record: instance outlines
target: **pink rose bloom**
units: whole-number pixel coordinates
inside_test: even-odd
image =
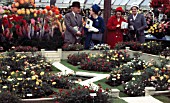
[[[2,9],[0,9],[0,14],[3,14],[4,12],[4,10]]]
[[[9,8],[6,6],[4,6],[3,9],[7,10]]]
[[[33,19],[31,19],[31,24],[34,25],[35,25],[35,20]]]
[[[11,10],[12,10],[11,6],[8,6],[8,9]]]

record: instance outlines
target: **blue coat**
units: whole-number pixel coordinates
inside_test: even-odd
[[[99,30],[99,33],[103,33],[104,35],[105,30],[105,26],[104,19],[103,18],[99,16],[97,19],[92,18],[94,17],[89,18],[93,21],[93,25],[91,25]]]

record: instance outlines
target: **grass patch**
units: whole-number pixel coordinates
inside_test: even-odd
[[[56,73],[61,72],[59,69],[52,65],[52,69],[51,73]]]
[[[74,66],[68,63],[67,60],[61,60],[61,64],[62,64],[71,69],[74,71],[79,72],[87,72],[99,74],[109,74],[111,72],[104,72],[94,71],[82,70],[78,68],[81,66]]]
[[[107,88],[110,89],[119,89],[120,91],[120,95],[118,96],[123,97],[128,97],[128,95],[124,93],[123,94],[124,87],[123,89],[123,85],[121,85],[113,87],[105,83],[107,80],[108,79],[103,79],[101,80],[93,83],[97,84],[96,85],[100,84],[104,90],[105,89]]]
[[[164,103],[170,103],[170,98],[169,98],[165,96],[152,96],[155,98],[163,102]]]
[[[113,98],[111,102],[114,103],[128,103],[122,99],[116,98],[114,98],[114,100]]]

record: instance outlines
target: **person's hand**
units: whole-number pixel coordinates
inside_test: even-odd
[[[92,28],[91,30],[89,27],[88,32],[92,32]]]
[[[116,27],[120,27],[119,23]]]
[[[81,36],[82,34],[79,30],[77,33],[78,36]]]

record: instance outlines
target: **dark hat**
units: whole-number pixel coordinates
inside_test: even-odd
[[[80,8],[80,2],[76,1],[74,2],[73,2],[71,7],[76,7]]]
[[[98,14],[99,10],[100,12],[100,7],[96,4],[95,3],[92,7],[93,12],[95,12],[95,14]]]

